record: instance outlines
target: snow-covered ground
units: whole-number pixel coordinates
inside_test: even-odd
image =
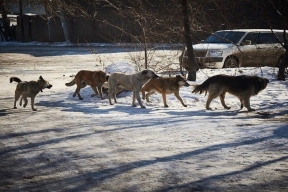
[[[169,108],[164,108],[161,95],[157,94],[150,97],[151,103],[144,102],[147,108],[131,107],[131,92],[124,92],[119,95],[117,104],[110,106],[107,99],[102,100],[98,97],[90,97],[92,91],[89,86],[81,90],[82,101],[72,97],[76,87],[66,87],[65,83],[71,81],[72,77],[81,69],[94,70],[104,69],[112,63],[133,63],[130,55],[139,53],[114,50],[100,52],[79,48],[66,50],[65,46],[61,47],[36,47],[2,44],[0,52],[0,118],[1,122],[0,135],[0,191],[198,191],[288,191],[288,127],[287,123],[288,101],[288,82],[276,81],[277,69],[266,67],[260,68],[223,69],[219,70],[206,69],[197,71],[197,82],[188,82],[192,85],[201,83],[209,76],[219,74],[238,75],[243,74],[260,76],[271,80],[267,88],[251,99],[251,106],[257,111],[248,113],[246,108],[240,111],[240,103],[233,95],[226,95],[226,104],[232,108],[228,110],[223,108],[218,98],[211,103],[212,111],[205,110],[206,96],[191,94],[192,86],[182,88],[180,93],[187,107],[183,107],[173,94],[167,97]],[[30,104],[25,108],[12,109],[16,83],[9,83],[9,77],[16,76],[23,80],[36,80],[41,75],[54,86],[50,89],[46,89],[37,96],[35,104],[38,111],[31,111]],[[163,52],[168,56],[176,53],[171,50],[159,50],[153,55],[156,63],[163,58]]]

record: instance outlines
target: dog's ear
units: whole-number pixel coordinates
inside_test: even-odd
[[[142,73],[142,75],[147,75],[148,71],[149,70],[143,70]]]
[[[108,81],[108,80],[110,76],[111,75],[107,74],[105,76],[106,81]]]
[[[41,76],[38,78],[41,80],[43,80],[43,77]]]

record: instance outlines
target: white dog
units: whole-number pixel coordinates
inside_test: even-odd
[[[119,72],[111,74],[108,80],[108,87],[109,85],[108,93],[109,101],[110,105],[113,105],[111,101],[111,99],[112,95],[113,95],[115,103],[117,103],[115,90],[116,91],[120,87],[125,89],[128,90],[132,90],[133,92],[133,97],[132,106],[136,107],[135,100],[137,96],[137,100],[141,107],[141,108],[145,108],[145,107],[142,103],[140,96],[140,91],[145,84],[152,78],[156,78],[160,77],[153,72],[154,71],[148,70],[144,70],[141,72],[139,72],[135,74],[129,75],[127,75],[123,73],[119,73]]]

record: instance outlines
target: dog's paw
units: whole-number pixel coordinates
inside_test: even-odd
[[[34,111],[37,111],[37,109],[35,108],[31,109]]]
[[[137,105],[136,104],[132,104],[132,107],[137,107]]]
[[[168,105],[164,105],[165,109],[166,108],[170,107]]]
[[[184,104],[183,106],[186,107],[188,106]]]
[[[17,109],[16,105],[14,108],[13,106],[13,109]]]
[[[141,106],[141,108],[147,108],[145,106]]]

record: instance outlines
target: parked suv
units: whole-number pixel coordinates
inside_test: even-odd
[[[235,30],[225,30],[217,31],[205,40],[199,44],[193,45],[196,60],[202,67],[211,68],[222,68],[235,67],[258,66],[256,67],[265,66],[269,66],[276,67],[281,60],[285,52],[285,50],[278,41],[280,40],[283,44],[283,30],[273,30],[273,32],[269,29],[239,29]],[[287,39],[288,39],[288,35],[286,34]],[[187,58],[182,61],[188,60]]]

